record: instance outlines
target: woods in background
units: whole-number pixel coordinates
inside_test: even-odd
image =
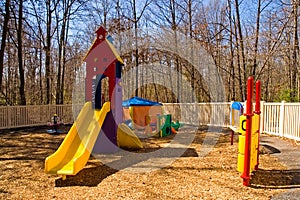
[[[1,36],[0,57],[0,105],[53,104],[65,104],[72,103],[72,93],[76,83],[76,77],[81,70],[83,57],[95,38],[95,31],[101,24],[113,36],[114,44],[125,62],[123,73],[124,98],[129,98],[135,95],[157,101],[166,102],[175,102],[244,101],[246,97],[246,80],[250,75],[262,81],[263,101],[279,101],[283,100],[294,102],[300,100],[299,39],[299,0],[252,0],[248,1],[232,0],[101,0],[94,1],[79,0],[0,0],[0,32]],[[224,91],[218,98],[215,94],[221,90],[221,84],[214,87],[210,84],[218,79],[213,75],[219,73]],[[194,95],[190,96],[186,87],[192,88]],[[212,63],[216,67],[215,72],[211,67]],[[200,48],[206,51],[201,53]]]

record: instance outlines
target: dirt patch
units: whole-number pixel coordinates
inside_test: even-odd
[[[285,188],[299,185],[295,178],[299,177],[299,171],[289,172],[276,158],[269,154],[263,154],[260,158],[260,169],[254,173],[251,182],[251,187],[243,187],[240,175],[236,170],[237,156],[237,138],[235,137],[234,145],[230,145],[230,132],[208,132],[202,129],[198,130],[193,142],[182,155],[171,164],[163,168],[150,172],[136,173],[110,168],[92,156],[85,168],[75,176],[68,176],[64,182],[59,176],[44,174],[44,159],[56,151],[66,134],[51,135],[47,133],[45,129],[28,130],[8,131],[0,133],[0,199],[125,199],[269,199],[274,195],[285,191]],[[138,153],[154,152],[169,144],[173,140],[173,136],[164,138],[153,138],[143,139],[145,149],[134,152]],[[199,151],[205,138],[208,134],[219,134],[218,142],[210,153],[203,157],[199,157]]]

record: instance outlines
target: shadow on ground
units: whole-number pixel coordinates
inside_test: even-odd
[[[164,147],[164,145],[169,143],[173,140],[174,135],[162,138],[149,138],[144,140],[143,142],[146,148],[136,151],[132,151],[137,154],[133,154],[127,155],[129,150],[124,152],[125,156],[120,153],[119,159],[108,162],[113,166],[119,166],[115,169],[103,164],[98,160],[93,158],[88,162],[87,166],[76,175],[74,176],[67,176],[66,180],[59,178],[55,180],[55,187],[82,186],[87,186],[92,187],[96,186],[111,175],[118,172],[118,170],[133,166],[150,159],[162,158],[167,160],[179,157],[198,157],[197,151],[193,148],[177,146]],[[26,167],[30,168],[29,173],[32,168],[31,164],[36,161],[38,162],[39,170],[43,170],[45,158],[53,153],[58,149],[66,134],[51,135],[47,133],[47,127],[35,127],[22,130],[8,130],[0,133],[0,146],[1,150],[0,155],[0,162],[2,161],[7,163],[9,162],[16,166],[15,162],[26,161]],[[198,133],[192,142],[200,145],[203,141],[203,136],[207,133],[198,129]],[[178,136],[179,140],[188,141],[189,137],[189,134],[183,134]],[[63,126],[63,128],[66,133],[70,127],[68,126]],[[157,151],[163,149],[163,151]],[[0,191],[3,193],[6,191]]]
[[[264,188],[283,189],[300,188],[300,169],[290,170],[265,170],[259,169],[253,173],[253,175],[251,179],[251,186],[255,188]]]
[[[24,131],[17,132],[13,131],[8,132],[8,131],[0,133],[0,161],[17,161],[15,160],[21,161],[23,160],[32,161],[36,160],[41,162],[41,164],[44,162],[45,158],[51,154],[56,151],[66,134],[62,134],[52,135],[48,134],[46,130],[42,129],[39,131],[36,130],[32,132]]]
[[[56,179],[55,182],[55,186],[58,187],[79,186],[84,186],[95,187],[100,183],[106,178],[111,175],[117,172],[118,170],[109,167],[104,165],[99,162],[95,162],[89,161],[86,167],[80,171],[77,175],[73,176],[67,176],[67,180],[62,180],[62,178]]]
[[[278,149],[274,147],[267,144],[262,144],[260,147],[260,154],[271,154],[280,153],[282,152]]]
[[[119,170],[109,167],[110,166],[118,166],[118,169],[123,169],[134,166],[134,165],[155,157],[146,155],[142,156],[138,156],[138,155],[121,156],[120,158],[109,163],[106,163],[107,165],[102,164],[101,162],[96,159],[94,160],[90,160],[85,168],[80,171],[77,175],[71,176],[67,176],[67,180],[62,180],[62,178],[57,179],[55,182],[55,187],[81,186],[85,186],[94,187],[96,186],[109,176],[119,171]],[[165,154],[161,154],[155,155],[159,158],[171,158],[177,156],[177,151],[183,151],[182,157],[198,157],[197,152],[192,148],[185,149],[175,148],[166,148]]]

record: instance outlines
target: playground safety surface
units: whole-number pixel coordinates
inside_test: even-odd
[[[64,182],[58,175],[49,175],[44,173],[44,159],[56,151],[66,134],[51,135],[47,133],[46,127],[17,130],[0,131],[0,199],[272,199],[291,199],[299,194],[300,182],[300,171],[299,162],[295,163],[294,152],[299,150],[299,145],[290,140],[284,140],[273,137],[263,136],[262,141],[259,170],[253,173],[250,187],[243,186],[240,172],[236,172],[237,153],[237,137],[234,138],[234,145],[230,145],[230,137],[229,130],[224,130],[208,132],[205,126],[198,129],[194,141],[186,150],[182,156],[177,158],[171,165],[149,172],[134,173],[129,171],[110,168],[91,156],[86,167],[75,176],[69,177]],[[162,138],[143,138],[145,149],[134,152],[139,153],[152,152],[168,145],[173,137],[173,136]],[[207,155],[199,158],[199,153],[207,135],[219,135],[218,142]],[[193,130],[193,127],[186,126],[177,133],[182,134]],[[66,126],[62,128],[66,133],[70,127]],[[291,151],[287,150],[292,147]]]

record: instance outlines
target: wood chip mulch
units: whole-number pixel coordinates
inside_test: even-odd
[[[185,153],[170,165],[158,170],[150,172],[136,173],[111,168],[103,164],[98,160],[92,157],[84,169],[75,176],[69,176],[63,181],[59,176],[44,174],[44,159],[56,151],[66,134],[52,135],[47,133],[45,129],[25,129],[21,130],[0,132],[0,199],[125,199],[240,199],[269,199],[274,195],[283,192],[289,187],[293,186],[293,177],[299,175],[288,171],[271,153],[261,154],[259,170],[253,174],[250,187],[243,186],[240,172],[236,171],[237,156],[238,152],[237,137],[235,137],[234,145],[230,145],[230,136],[229,131],[225,130],[221,133],[217,144],[207,156],[201,158],[196,155],[206,135],[207,130],[199,129],[193,142]],[[172,137],[154,138],[143,139],[145,148],[143,151],[154,151],[172,141]],[[69,127],[65,127],[66,133]]]

